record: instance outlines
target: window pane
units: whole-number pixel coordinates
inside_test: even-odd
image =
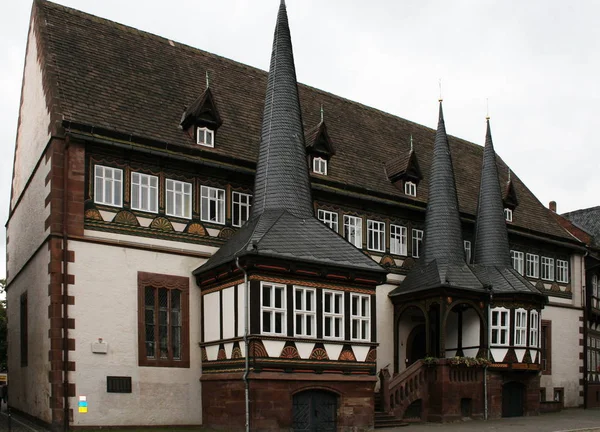
[[[283,289],[281,288],[274,288],[275,290],[275,306],[276,308],[280,308],[282,307],[282,303]]]
[[[326,293],[324,297],[324,312],[332,312],[331,303],[331,299],[332,295],[330,293]]]
[[[263,300],[262,305],[267,307],[271,306],[271,287],[267,285],[263,286]]]
[[[271,332],[271,313],[267,311],[263,311],[263,326],[262,331],[265,332]]]
[[[281,313],[276,312],[275,315],[275,333],[282,333],[282,324],[283,318]]]

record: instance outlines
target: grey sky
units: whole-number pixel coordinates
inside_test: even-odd
[[[434,128],[437,120],[438,79],[442,80],[447,132],[483,145],[485,134],[486,97],[489,101],[493,137],[497,152],[545,205],[551,200],[557,200],[559,213],[600,204],[600,146],[595,142],[594,133],[600,96],[600,28],[597,24],[600,2],[435,0],[402,1],[394,0],[287,0],[298,79],[304,83]],[[274,26],[279,0],[172,0],[168,1],[138,0],[58,0],[59,3],[153,33],[263,69],[268,68]],[[25,47],[31,2],[4,0],[0,6],[0,39],[3,43],[0,61],[0,220],[7,220],[13,157]],[[4,273],[4,260],[0,264],[0,278]],[[0,253],[4,253],[4,239],[2,235]]]

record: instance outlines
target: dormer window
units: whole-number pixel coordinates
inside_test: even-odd
[[[416,184],[410,181],[406,181],[404,187],[404,193],[409,196],[416,196],[417,190],[417,188]]]
[[[505,208],[504,211],[504,216],[506,221],[508,222],[512,222],[513,220],[513,213],[512,209],[508,208]]]
[[[214,148],[214,131],[208,128],[204,127],[197,127],[197,133],[196,140],[197,144],[209,147]]]
[[[318,157],[314,157],[313,160],[313,172],[317,174],[327,175],[327,160],[323,158]]]

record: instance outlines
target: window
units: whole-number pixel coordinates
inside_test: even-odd
[[[417,191],[417,187],[415,183],[408,181],[404,183],[404,191],[406,195],[411,196],[416,196]]]
[[[269,335],[286,335],[286,286],[262,282],[261,285],[261,295],[262,299],[261,306],[261,333]]]
[[[158,212],[158,177],[156,176],[133,172],[132,174],[131,195],[131,208],[134,210],[138,210],[156,213]]]
[[[118,207],[122,207],[122,170],[99,165],[95,165],[95,170],[94,203],[103,204]]]
[[[400,255],[407,255],[407,227],[390,224],[390,253]]]
[[[344,215],[344,238],[352,244],[358,248],[362,248],[362,218],[348,215]]]
[[[313,172],[318,174],[327,175],[327,160],[319,157],[314,157],[313,160]]]
[[[509,320],[509,310],[501,307],[492,309],[491,314],[491,344],[496,345],[509,345],[509,329],[510,325]]]
[[[323,290],[323,338],[339,339],[343,339],[344,335],[343,294],[342,292]]]
[[[514,346],[526,346],[527,319],[527,312],[523,309],[516,309],[515,312],[515,319],[514,342]]]
[[[541,257],[541,278],[545,280],[550,280],[550,281],[554,280],[554,259],[546,257]]]
[[[510,253],[511,253],[512,265],[515,270],[520,274],[523,275],[524,273],[524,253],[522,252],[511,250]]]
[[[598,279],[597,275],[594,274],[592,277],[592,289],[591,293],[592,297],[591,302],[592,307],[599,309],[600,308],[599,301],[599,286]],[[557,260],[557,268],[558,266],[558,261],[560,261],[561,260]]]
[[[382,222],[367,220],[367,232],[368,230],[367,248],[370,250],[384,252],[385,250],[385,224]]]
[[[314,288],[294,287],[294,304],[295,326],[295,336],[314,337],[316,336],[316,292]]]
[[[321,221],[331,229],[336,232],[338,232],[338,214],[334,212],[318,209],[318,219]]]
[[[241,227],[248,220],[250,215],[251,201],[251,195],[238,192],[232,192],[232,225],[236,227]]]
[[[591,334],[588,338],[588,359],[587,366],[588,372],[593,373],[592,377],[599,372],[600,372],[600,336],[596,334]]]
[[[191,219],[192,195],[192,184],[190,183],[167,179],[166,182],[166,215]]]
[[[189,278],[142,272],[138,272],[138,309],[139,366],[176,367],[189,367]]]
[[[526,273],[527,277],[535,278],[539,278],[539,255],[529,254],[530,253],[526,254]]]
[[[201,221],[214,222],[220,224],[225,224],[225,190],[221,189],[204,186],[201,186]]]
[[[539,326],[539,313],[533,309],[530,313],[530,329],[529,346],[537,349],[539,342],[538,338]]]
[[[471,261],[472,252],[471,247],[471,242],[467,240],[465,240],[464,243],[464,254],[466,263],[470,263]]]
[[[23,293],[20,297],[20,361],[22,367],[28,366],[28,302],[27,293]]]
[[[205,127],[197,127],[197,144],[213,148],[214,146],[214,131]]]
[[[551,334],[551,321],[547,320],[541,320],[541,336],[540,340],[541,346],[541,364],[542,374],[547,375],[551,374],[551,367],[552,363],[551,350],[552,341]]]
[[[413,229],[412,232],[412,255],[415,259],[420,257],[423,239],[423,230]]]
[[[351,336],[352,340],[357,340],[368,341],[371,339],[370,334],[370,296],[361,294],[351,294]]]
[[[513,220],[513,213],[512,209],[508,208],[505,208],[504,211],[504,216],[506,221],[508,222],[512,222]]]
[[[557,258],[556,263],[557,269],[557,273],[556,278],[558,282],[564,283],[568,283],[569,280],[568,261],[562,260],[558,260]]]

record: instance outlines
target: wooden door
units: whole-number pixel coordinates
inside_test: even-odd
[[[329,392],[318,390],[310,390],[293,395],[293,430],[299,432],[336,431],[337,399],[335,394]]]

